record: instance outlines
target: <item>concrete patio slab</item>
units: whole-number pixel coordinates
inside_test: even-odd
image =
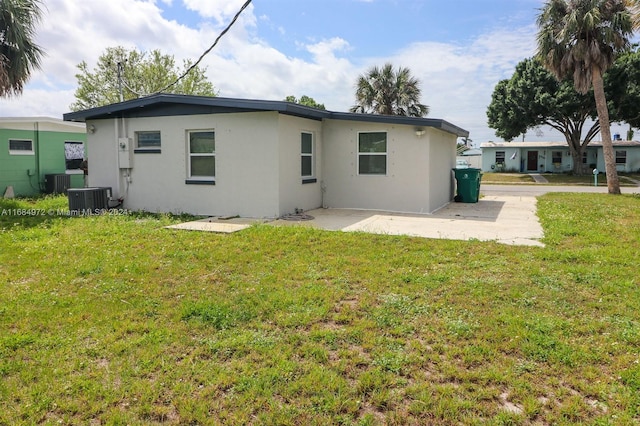
[[[168,226],[166,228],[171,229],[190,230],[221,233],[231,233],[240,231],[251,226],[251,221],[247,221],[246,219],[242,220],[243,223],[234,222],[227,220],[223,220],[215,218],[206,218],[200,220],[187,222]]]
[[[536,215],[536,198],[531,196],[496,196],[490,195],[480,199],[478,203],[451,203],[432,214],[410,214],[348,209],[317,209],[305,212],[301,217],[309,220],[299,220],[293,215],[287,219],[279,219],[271,221],[241,218],[233,218],[226,220],[211,218],[170,226],[167,228],[227,233],[239,231],[248,227],[253,223],[266,223],[276,226],[308,226],[320,229],[349,232],[365,232],[392,235],[405,235],[428,238],[444,239],[494,241],[505,244],[516,245],[543,246],[540,240],[543,236],[543,231]]]
[[[308,221],[277,220],[269,224],[284,226],[295,224],[330,230],[341,230],[347,232],[357,231],[393,235],[405,235],[432,238],[466,240],[475,239],[485,241],[495,241],[506,244],[519,245],[544,246],[539,240],[543,237],[543,231],[536,215],[536,197],[485,196],[476,203],[452,203],[430,215],[421,215],[345,209],[318,209],[304,212],[315,219]]]

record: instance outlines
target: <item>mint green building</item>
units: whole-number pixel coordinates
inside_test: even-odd
[[[62,176],[62,180],[69,183],[71,188],[84,187],[84,173],[79,167],[85,156],[86,128],[84,124],[66,122],[60,119],[42,117],[28,118],[9,117],[0,119],[0,197],[12,186],[15,196],[31,196],[45,192],[52,192],[51,183],[55,177],[50,175],[68,175],[68,181]]]

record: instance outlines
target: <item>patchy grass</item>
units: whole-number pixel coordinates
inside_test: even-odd
[[[544,227],[546,248],[507,246],[489,242],[435,240],[261,225],[230,235],[168,230],[162,227],[179,221],[179,217],[133,214],[78,217],[1,215],[10,208],[65,208],[64,197],[36,201],[0,201],[0,424],[358,424],[637,424],[640,419],[640,296],[638,272],[640,261],[640,197],[597,194],[547,194],[538,200],[539,213]]]
[[[531,176],[527,174],[512,173],[492,172],[483,172],[482,177],[481,183],[494,184],[535,184],[535,180]]]
[[[545,173],[541,175],[548,180],[548,183],[535,183],[534,179],[529,174],[488,172],[482,174],[482,183],[491,184],[525,184],[548,185],[571,185],[594,186],[594,179],[593,175],[577,176],[566,174],[557,174]],[[620,186],[634,187],[638,185],[632,180],[640,181],[640,177],[636,174],[619,174]],[[607,187],[606,177],[603,173],[598,176],[598,186]]]
[[[571,185],[594,186],[594,175],[577,176],[564,174],[542,174],[548,180],[550,185]],[[619,177],[620,186],[633,187],[638,185],[631,180],[625,178],[628,176],[633,179],[639,180],[633,176],[635,175],[628,175],[620,174]],[[607,186],[606,174],[599,174],[598,179],[598,186],[603,187]]]

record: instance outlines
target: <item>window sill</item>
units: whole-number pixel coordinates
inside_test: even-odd
[[[185,182],[185,184],[190,185],[216,185],[215,180],[200,180],[186,179]]]
[[[157,154],[161,153],[161,149],[134,149],[134,153],[137,154]]]
[[[35,155],[35,152],[33,151],[11,151],[10,149],[9,154],[9,155],[24,156],[31,156]]]
[[[315,183],[317,182],[317,179],[315,178],[307,178],[302,180],[302,184],[306,184]]]

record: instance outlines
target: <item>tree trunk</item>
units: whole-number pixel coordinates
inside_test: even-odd
[[[584,166],[582,163],[582,152],[578,150],[577,152],[575,149],[571,149],[571,154],[573,162],[573,164],[572,173],[577,176],[581,176],[585,173],[584,170]]]
[[[581,143],[581,133],[572,131],[568,136],[566,136],[573,164],[572,171],[573,174],[579,176],[583,175],[584,171],[582,166],[582,150],[584,149]]]
[[[621,194],[618,176],[616,168],[614,152],[611,137],[609,116],[603,84],[603,80],[602,73],[599,67],[594,66],[592,72],[592,81],[597,112],[600,125],[600,131],[602,139],[605,167],[608,190],[608,194]]]

